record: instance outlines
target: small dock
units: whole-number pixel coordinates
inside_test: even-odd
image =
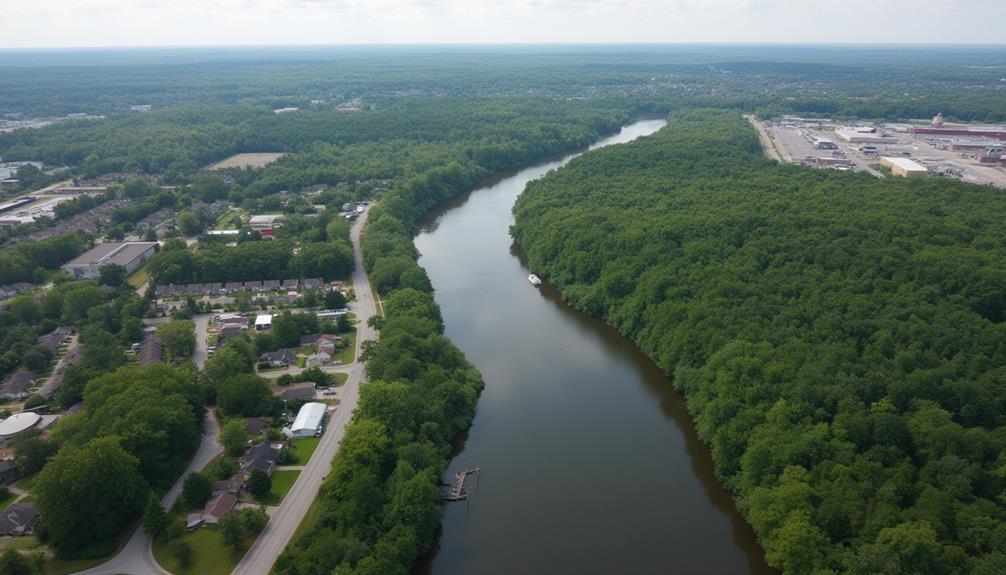
[[[444,496],[444,501],[463,501],[467,499],[468,492],[465,486],[466,479],[472,475],[477,475],[480,471],[479,467],[463,469],[455,474],[455,483],[451,488],[448,494]]]

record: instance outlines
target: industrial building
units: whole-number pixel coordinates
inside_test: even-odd
[[[99,277],[101,267],[110,264],[118,265],[124,268],[127,274],[134,271],[154,255],[158,245],[156,242],[127,242],[125,243],[110,243],[100,244],[62,266],[61,269],[72,275],[75,279],[95,279]]]
[[[928,174],[928,169],[923,165],[908,158],[892,157],[881,157],[881,165],[890,167],[892,174],[896,176],[905,177]]]
[[[294,421],[289,428],[284,430],[287,435],[291,437],[309,437],[320,436],[322,432],[324,419],[327,411],[327,406],[322,403],[313,402],[304,404],[299,411]]]
[[[33,412],[22,412],[12,415],[0,422],[0,438],[5,441],[13,439],[38,425],[41,420],[41,416]]]
[[[881,134],[876,133],[876,129],[866,128],[843,128],[835,130],[836,136],[843,141],[852,144],[880,144],[893,142],[892,138],[886,137]]]

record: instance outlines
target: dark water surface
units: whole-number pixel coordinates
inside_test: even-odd
[[[567,307],[548,285],[536,290],[527,280],[528,272],[509,236],[513,204],[527,183],[564,164],[571,156],[498,177],[431,214],[414,242],[423,254],[420,263],[430,275],[446,325],[446,333],[481,371],[486,382],[473,426],[447,477],[462,467],[482,467],[467,503],[448,503],[439,547],[418,571],[434,575],[542,573],[552,575],[625,573],[640,574],[769,574],[750,528],[740,519],[729,496],[716,484],[710,455],[695,434],[681,396],[674,391],[668,378],[628,340],[606,325]],[[663,128],[664,120],[643,120],[596,144],[593,148],[630,141]]]

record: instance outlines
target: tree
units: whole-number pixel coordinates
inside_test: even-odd
[[[226,380],[217,390],[217,405],[222,414],[231,417],[251,417],[267,415],[273,411],[273,396],[265,379],[253,374],[238,374]]]
[[[38,373],[44,371],[49,362],[49,357],[38,347],[33,347],[24,354],[22,361],[26,369]]]
[[[244,422],[240,419],[232,419],[226,422],[220,431],[220,441],[229,457],[238,457],[243,453],[249,437],[245,427]]]
[[[165,349],[169,358],[190,358],[196,344],[194,325],[190,320],[176,320],[166,322],[158,327],[157,334],[158,338],[164,343]]]
[[[254,469],[248,479],[247,486],[249,491],[255,498],[260,500],[267,496],[271,490],[272,486],[272,478],[262,470]]]
[[[151,492],[144,513],[142,521],[142,527],[147,534],[155,538],[161,535],[169,525],[170,521],[161,503],[159,498],[155,493]]]
[[[178,228],[184,236],[195,236],[202,232],[204,226],[197,215],[189,210],[180,214],[177,221]]]
[[[217,480],[225,480],[235,475],[239,470],[238,464],[228,457],[224,457],[217,460],[213,467],[213,473]]]
[[[127,274],[124,267],[116,264],[104,264],[99,269],[99,284],[117,288],[125,284]]]
[[[26,400],[24,405],[24,409],[27,410],[46,405],[47,402],[45,398],[38,394],[34,394]]]
[[[141,512],[149,488],[139,471],[139,459],[123,450],[118,437],[100,437],[81,446],[65,445],[38,475],[35,488],[41,526],[59,552],[67,556],[91,543],[104,542],[114,539],[125,525]]]
[[[185,480],[183,484],[182,496],[188,504],[193,508],[202,508],[212,495],[213,491],[213,483],[206,477],[200,473],[191,473]]]
[[[176,559],[182,569],[188,569],[193,563],[193,559],[194,551],[191,543],[182,538],[177,538],[170,543],[170,550],[172,554]]]
[[[340,309],[345,307],[347,303],[345,296],[339,290],[333,289],[326,292],[324,296],[324,305],[326,309]]]
[[[237,550],[243,549],[248,539],[258,535],[268,522],[268,517],[262,509],[244,508],[229,513],[220,519],[219,526],[222,536],[223,542]]]
[[[15,464],[22,476],[28,477],[42,470],[51,457],[55,455],[59,448],[55,442],[41,437],[38,431],[33,429],[30,433],[13,441],[12,446],[15,451]]]
[[[34,570],[29,560],[15,549],[7,549],[0,558],[0,575],[34,575]]]

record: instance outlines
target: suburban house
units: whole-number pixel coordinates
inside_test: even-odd
[[[311,334],[302,336],[299,341],[299,346],[302,347],[314,346],[318,342],[322,335],[316,334]]]
[[[266,441],[253,447],[246,452],[241,472],[246,477],[250,475],[254,470],[259,470],[263,471],[267,474],[271,475],[277,464],[277,456],[280,448]]]
[[[0,536],[22,536],[32,534],[34,525],[38,515],[37,508],[32,504],[20,504],[16,503],[10,505],[0,513]]]
[[[25,370],[19,370],[8,377],[2,388],[0,388],[0,398],[11,400],[20,400],[26,398],[30,395],[28,389],[34,381],[35,375],[33,372]]]
[[[100,268],[105,265],[112,264],[122,266],[128,274],[133,272],[154,255],[158,245],[158,242],[127,242],[123,243],[106,243],[100,244],[61,266],[61,269],[68,273],[75,279],[97,279],[100,275]]]
[[[261,357],[261,362],[267,363],[272,367],[287,367],[295,363],[297,358],[296,353],[289,349],[282,349],[277,351],[263,353]]]
[[[214,492],[227,493],[240,497],[243,493],[245,488],[245,478],[240,475],[236,475],[230,479],[218,481],[214,482]]]
[[[285,389],[282,395],[283,399],[290,400],[313,400],[316,396],[316,391],[313,384],[308,385],[310,386],[302,387],[296,387]]]
[[[260,435],[265,431],[271,423],[271,418],[261,417],[246,417],[244,420],[245,429],[248,434],[253,437]]]
[[[13,458],[6,459],[0,460],[0,484],[8,485],[21,479],[21,474],[14,462]]]
[[[49,333],[38,337],[35,344],[52,354],[55,353],[61,345],[69,339],[72,333],[70,329],[65,327],[59,327]]]
[[[332,357],[330,354],[323,352],[317,352],[308,356],[305,361],[305,366],[309,368],[314,367],[320,367],[328,365],[331,363]]]
[[[263,314],[256,316],[255,325],[256,331],[263,331],[271,328],[272,323],[273,319],[273,315],[269,314]]]
[[[226,492],[222,492],[216,494],[208,501],[201,514],[203,523],[208,524],[217,524],[222,517],[233,510],[238,501],[238,497],[233,494]]]

